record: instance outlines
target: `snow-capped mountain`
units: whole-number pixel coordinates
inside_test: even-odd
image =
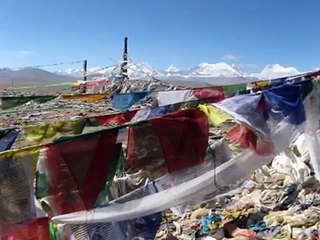
[[[180,68],[179,70],[178,68],[173,65],[175,64],[172,64],[164,71],[170,74],[179,73],[180,72]]]
[[[82,70],[83,69],[77,68],[67,68],[69,69],[59,70],[55,72],[55,73],[59,75],[69,76],[78,77],[82,76],[83,75]]]
[[[158,75],[160,72],[155,71],[152,67],[151,65],[144,63],[136,64],[128,63],[127,68],[127,70],[129,78],[134,79],[144,78],[150,76]],[[113,66],[104,68],[98,67],[92,67],[87,69],[87,76],[89,77],[110,76],[118,75],[120,72],[121,68],[119,64],[118,66]],[[56,72],[57,74],[64,75],[80,77],[83,77],[83,69],[77,68],[71,68],[64,70],[60,70]]]
[[[255,81],[259,79],[271,79],[295,75],[300,73],[295,67],[285,67],[278,64],[272,64],[268,65],[259,73],[244,73],[238,66],[229,64],[222,62],[217,63],[202,63],[188,70],[182,70],[171,64],[166,70],[156,70],[150,65],[146,63],[142,63],[136,64],[132,63],[128,63],[127,67],[129,79],[149,80],[151,76],[164,81],[171,82],[177,81],[186,82],[204,83],[211,85],[221,85],[232,84],[242,82],[248,82]],[[7,68],[0,68],[0,84],[10,84],[13,82],[16,84],[42,84],[81,80],[83,76],[83,70],[80,68],[70,68],[52,73],[41,69],[29,68],[14,70]],[[104,68],[94,67],[88,68],[88,79],[95,77],[106,77],[119,76],[121,68],[120,65]]]
[[[95,76],[110,75],[115,68],[116,67],[99,68],[101,67],[92,67],[87,69],[87,75],[90,76]],[[79,78],[83,77],[83,69],[79,68],[68,68],[68,69],[56,71],[55,73],[60,75],[64,75],[77,77]]]
[[[146,63],[142,63],[136,64],[129,63],[127,67],[128,69],[128,75],[130,79],[146,79],[152,76],[157,76],[162,75],[164,74],[160,71],[157,71],[150,65]]]
[[[219,62],[219,63],[212,64],[208,63],[202,63],[193,69],[191,71],[190,75],[204,75],[214,77],[241,77],[246,76],[239,69],[235,67],[223,62]]]
[[[128,71],[128,75],[130,79],[143,79],[148,78],[151,76],[155,77],[178,76],[187,78],[190,77],[216,77],[239,78],[250,78],[269,79],[289,76],[298,74],[300,73],[296,68],[292,67],[285,67],[278,64],[271,64],[266,66],[261,72],[257,73],[246,73],[241,70],[239,66],[235,65],[230,65],[224,62],[219,62],[217,63],[202,63],[188,70],[182,70],[178,68],[174,65],[170,65],[167,69],[163,70],[156,70],[150,65],[146,63],[132,64],[134,63],[128,63],[127,67]],[[120,73],[120,66],[115,67],[110,67],[102,69],[98,67],[93,67],[88,69],[88,75],[91,76],[112,76],[116,75]],[[75,69],[70,68],[65,70],[61,70],[56,73],[63,75],[81,77],[83,76],[83,70],[75,68]]]
[[[279,64],[272,64],[265,66],[265,67],[261,72],[256,74],[251,74],[259,78],[264,79],[271,79],[289,76],[296,75],[300,73],[296,68],[292,67],[286,67],[282,66]]]

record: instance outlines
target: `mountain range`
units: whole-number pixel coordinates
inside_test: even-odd
[[[21,85],[34,85],[56,83],[60,83],[70,81],[74,81],[78,78],[74,77],[65,75],[61,75],[44,70],[36,68],[34,68],[28,67],[30,68],[25,68],[17,70],[12,70],[8,68],[4,68],[0,69],[0,85],[6,86],[10,86],[12,85],[16,86]]]
[[[132,63],[128,64],[128,74],[130,79],[147,79],[151,76],[160,79],[165,79],[189,81],[201,81],[210,84],[219,84],[216,82],[209,82],[218,79],[223,80],[229,78],[239,78],[240,80],[245,78],[249,79],[270,79],[294,75],[301,73],[296,68],[292,67],[286,67],[276,64],[267,65],[260,73],[245,73],[237,65],[230,65],[224,62],[220,62],[218,63],[202,63],[188,70],[181,70],[173,65],[164,70],[156,70],[150,65],[145,63],[135,64]],[[52,72],[36,68],[26,68],[18,70],[14,70],[7,68],[2,68],[0,71],[0,84],[3,85],[39,85],[43,84],[67,82],[74,81],[82,79],[83,73],[82,69],[73,68]],[[112,76],[119,72],[119,68],[111,67],[105,68],[93,67],[88,69],[88,78],[104,76]]]
[[[193,77],[197,76],[224,77],[253,77],[261,79],[270,79],[294,75],[301,73],[294,67],[285,67],[278,64],[274,64],[266,65],[260,73],[246,73],[241,70],[241,68],[236,65],[230,65],[224,62],[217,63],[202,63],[188,70],[182,70],[171,64],[166,70],[156,70],[150,65],[146,63],[134,64],[128,64],[128,71],[129,77],[133,79],[138,78],[149,76],[159,77],[160,76],[174,76]],[[64,70],[58,71],[57,73],[70,76],[76,76],[81,77],[83,74],[82,69],[71,68]],[[96,67],[88,69],[89,74],[92,73],[98,74],[109,75],[113,72],[114,68],[112,67],[107,68],[100,70]]]

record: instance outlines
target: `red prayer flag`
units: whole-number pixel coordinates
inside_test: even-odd
[[[47,151],[46,167],[48,172],[49,190],[50,197],[47,198],[54,214],[64,214],[84,210],[89,210],[95,207],[99,194],[104,188],[110,172],[112,172],[113,167],[117,162],[121,146],[116,143],[118,132],[117,128],[112,130],[78,136],[49,145]]]
[[[1,240],[50,240],[49,227],[49,219],[47,218],[39,218],[39,219],[28,221],[30,222],[9,225],[4,227],[0,234],[1,238]]]
[[[184,169],[201,163],[204,159],[208,145],[209,127],[207,116],[201,111],[197,109],[188,109],[158,117],[150,120],[153,128],[159,139],[168,170],[170,173]]]
[[[122,125],[126,123],[130,122],[137,112],[137,110],[133,110],[135,111],[130,111],[122,113],[109,115],[102,116],[98,116],[94,118],[100,125],[108,125],[117,126]]]
[[[127,154],[127,163],[131,166],[140,169],[142,168],[149,171],[161,173],[167,173],[167,171],[160,142],[152,126],[150,121],[146,121],[139,123],[135,124],[129,127],[128,139]]]
[[[213,87],[201,88],[193,89],[193,94],[200,100],[206,100],[206,102],[211,103],[213,103],[221,101],[225,99],[224,90],[222,86],[217,86]]]
[[[237,142],[241,147],[250,149],[259,155],[265,156],[271,154],[273,150],[273,146],[271,142],[268,142],[264,141],[260,138],[252,131],[248,128],[243,125],[239,124],[238,124],[226,134],[226,138],[234,142]]]

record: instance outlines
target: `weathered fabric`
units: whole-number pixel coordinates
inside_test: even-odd
[[[131,121],[134,116],[136,115],[137,111],[138,110],[133,110],[135,111],[129,111],[121,113],[107,115],[92,117],[88,119],[89,125],[93,126],[97,126],[101,125],[109,127],[114,127],[125,124]]]
[[[306,120],[305,113],[302,100],[302,90],[301,86],[297,85],[284,85],[279,87],[269,90],[263,92],[264,99],[266,103],[267,112],[269,120],[275,123],[279,123],[281,121],[288,116],[289,123],[296,125],[300,124]]]
[[[263,140],[257,136],[254,132],[249,129],[244,125],[238,124],[226,134],[226,139],[228,139],[240,145],[241,147],[250,149],[259,155],[270,155],[273,151],[273,146],[272,142],[268,142]]]
[[[153,128],[160,142],[166,163],[169,172],[173,172],[196,165],[203,162],[208,144],[209,130],[208,118],[204,113],[197,109],[191,109],[169,114],[156,118],[150,120]]]
[[[261,137],[266,140],[270,140],[270,134],[266,120],[263,112],[260,107],[261,95],[258,94],[254,95],[242,95],[234,96],[213,105],[221,109],[232,116],[239,121],[245,124],[255,131]]]
[[[0,232],[1,240],[50,240],[49,227],[49,223],[48,225],[49,219],[47,218],[38,218],[40,219],[30,220],[26,221],[28,222],[14,224],[5,226],[3,230]]]
[[[201,104],[200,106],[199,104],[199,109],[206,114],[210,121],[214,126],[218,126],[227,121],[227,120],[231,120],[234,118],[228,114],[220,109],[211,105],[209,105]]]
[[[21,96],[19,97],[1,97],[1,108],[4,109],[8,109],[16,107],[24,104],[30,101],[33,101],[37,103],[44,103],[46,102],[54,99],[58,97],[56,96]]]
[[[107,98],[107,95],[105,94],[80,94],[76,95],[63,95],[59,97],[63,100],[74,100],[88,102],[98,102],[102,100]]]
[[[225,97],[223,87],[219,86],[214,86],[216,87],[197,88],[189,90],[162,91],[158,92],[158,96],[157,97],[159,106],[163,106],[173,104],[190,101],[195,100],[202,100],[209,103],[218,102],[224,99]]]
[[[245,90],[246,90],[247,84],[234,84],[236,85],[231,85],[223,86],[223,89],[226,97],[231,97]]]
[[[26,126],[22,127],[22,131],[25,138],[29,141],[36,143],[40,143],[46,140],[51,140],[55,137],[63,135],[74,135],[81,134],[84,128],[86,121],[85,119],[78,119],[76,120],[64,121],[60,122],[43,124],[31,126]]]
[[[19,133],[20,132],[15,129],[9,129],[5,130],[0,130],[0,152],[8,150],[12,147],[15,141],[19,134]]]
[[[149,93],[150,92],[138,92],[134,93],[114,94],[112,102],[112,107],[124,111],[128,109],[132,106],[138,102],[142,99],[146,97]]]
[[[116,143],[118,132],[117,128],[109,131],[101,131],[96,133],[86,134],[76,137],[65,138],[47,146],[46,155],[41,165],[43,169],[41,170],[42,174],[38,176],[38,181],[37,186],[42,186],[42,189],[38,187],[37,196],[46,202],[53,214],[59,214],[91,209],[95,207],[100,193],[105,187],[107,180],[112,181],[114,176],[121,151],[121,145]],[[44,196],[45,192],[49,195]]]
[[[155,132],[149,120],[144,122],[135,124],[129,127],[129,128],[127,154],[126,161],[131,166],[139,169],[142,168],[146,170],[154,172],[157,171],[164,171],[161,169],[166,168],[165,161],[160,141]]]
[[[33,193],[33,176],[34,156],[38,150],[30,148],[28,149],[9,151],[0,153],[0,221],[0,225],[14,223],[26,220],[36,216]]]

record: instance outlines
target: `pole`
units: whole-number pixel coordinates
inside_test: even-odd
[[[83,79],[86,83],[87,80],[87,60],[84,60],[83,65],[83,70],[84,74]],[[84,85],[82,93],[86,93],[86,84],[85,82]]]
[[[124,42],[124,49],[123,58],[123,62],[121,66],[121,71],[123,80],[128,79],[127,69],[128,53],[128,39],[129,38],[125,37]]]
[[[85,82],[87,79],[87,60],[84,60],[83,63],[83,70],[84,74],[83,79]]]

